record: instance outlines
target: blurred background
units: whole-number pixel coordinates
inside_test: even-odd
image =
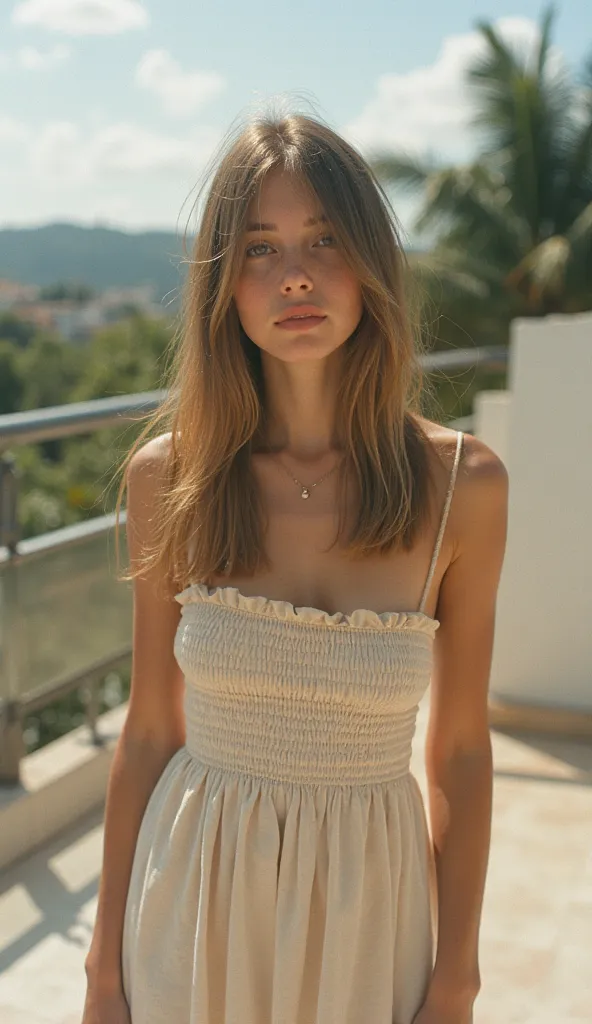
[[[592,1023],[592,991],[588,968],[592,930],[592,592],[592,546],[588,521],[592,490],[592,9],[588,1],[476,0],[367,0],[284,5],[145,0],[4,0],[0,8],[0,1017],[5,1024],[75,1021],[84,995],[83,961],[92,927],[102,843],[102,804],[110,761],[129,693],[131,585],[115,580],[114,472],[166,388],[167,353],[177,324],[187,256],[199,217],[197,195],[218,146],[230,128],[268,107],[319,115],[361,151],[379,176],[401,223],[412,285],[420,296],[428,416],[482,437],[507,462],[511,483],[510,534],[500,594],[490,708],[496,772],[495,821],[482,939],[483,991],[476,1006],[476,1024]],[[425,787],[420,753],[428,705],[420,710],[414,769]],[[119,541],[126,559],[124,510]]]

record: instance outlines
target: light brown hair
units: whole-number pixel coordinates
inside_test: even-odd
[[[173,346],[168,394],[126,455],[116,506],[117,527],[128,462],[148,434],[170,432],[165,486],[159,496],[159,516],[154,525],[154,544],[135,569],[119,578],[129,579],[158,564],[170,592],[197,581],[206,582],[216,573],[252,573],[269,564],[262,545],[263,508],[250,464],[251,453],[265,439],[266,418],[260,350],[243,331],[232,296],[244,255],[243,235],[249,203],[272,168],[291,173],[319,200],[343,255],[360,280],[364,313],[354,333],[344,341],[343,370],[339,394],[340,432],[344,455],[338,477],[340,508],[336,541],[342,539],[345,496],[349,473],[362,497],[352,529],[343,546],[352,558],[412,546],[426,516],[432,483],[427,452],[428,440],[418,421],[423,383],[419,335],[409,311],[408,269],[395,213],[371,167],[355,149],[317,116],[264,113],[227,134],[214,160],[214,173],[195,238],[183,291],[180,324]],[[189,564],[188,542],[194,550]]]

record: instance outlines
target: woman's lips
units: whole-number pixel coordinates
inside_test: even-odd
[[[306,317],[290,318],[279,322],[275,325],[282,329],[292,331],[297,331],[308,330],[321,324],[327,317],[311,316],[307,316]]]

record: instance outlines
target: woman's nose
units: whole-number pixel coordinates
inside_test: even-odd
[[[282,281],[284,286],[301,287],[302,285],[311,286],[312,282],[311,276],[303,265],[301,261],[293,261],[290,265],[285,267],[282,276]]]

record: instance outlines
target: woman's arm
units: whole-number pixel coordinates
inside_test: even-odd
[[[185,742],[182,706],[183,677],[173,653],[174,638],[181,610],[175,601],[157,592],[157,580],[146,575],[133,580],[133,644],[131,690],[126,721],[116,748],[109,780],[106,805],[103,862],[96,919],[91,945],[85,963],[89,990],[107,995],[122,990],[121,953],[124,913],[137,837],[146,805],[157,781],[174,752]],[[155,514],[155,489],[160,484],[164,463],[164,439],[156,438],[143,446],[130,461],[127,480],[127,533],[130,562],[133,566],[150,537],[151,523]]]
[[[455,552],[440,586],[437,615],[441,625],[435,638],[430,713],[425,753],[430,815],[438,891],[438,932],[435,964],[427,1002],[435,1007],[460,1014],[449,1019],[470,1020],[471,1007],[480,987],[478,939],[490,843],[493,768],[488,716],[488,692],[494,633],[496,600],[506,543],[508,492],[508,475],[502,462],[485,444],[467,435],[450,518]]]

